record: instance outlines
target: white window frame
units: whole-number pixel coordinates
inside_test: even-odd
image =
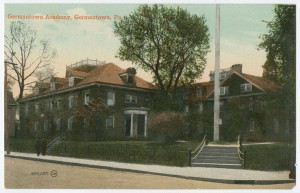
[[[55,90],[55,82],[53,81],[49,84],[51,85],[51,89],[49,90]]]
[[[45,112],[48,112],[49,110],[49,102],[47,100],[45,103]]]
[[[202,97],[202,88],[201,87],[197,87],[196,92],[196,96],[198,97]]]
[[[224,86],[226,87],[220,87],[220,95],[223,96],[229,94],[229,86]]]
[[[187,105],[185,105],[184,109],[184,113],[189,113],[189,106]]]
[[[57,105],[57,110],[60,110],[62,107],[62,100],[61,99],[57,99],[57,103],[56,107]]]
[[[39,113],[39,103],[37,101],[35,104],[35,112],[38,113]]]
[[[69,77],[69,86],[74,86],[75,78],[73,77]]]
[[[86,104],[87,105],[90,101],[90,94],[89,93],[85,93],[84,98],[84,104]]]
[[[27,102],[25,105],[25,115],[27,115],[29,110],[29,104]]]
[[[56,129],[57,131],[61,130],[61,118],[57,118],[56,121]]]
[[[73,117],[69,117],[68,120],[68,130],[72,130],[73,128]]]
[[[52,100],[54,99],[50,100],[50,109],[49,107],[50,111],[53,111],[53,106],[54,100]]]
[[[114,106],[115,104],[115,93],[113,92],[107,92],[107,105],[110,106]],[[112,95],[112,99],[111,101],[109,97],[110,93]]]
[[[69,109],[73,108],[74,104],[74,96],[72,95],[73,96],[69,96]]]
[[[114,116],[108,116],[106,119],[106,128],[111,129],[115,128],[114,127]],[[109,120],[112,120],[112,127],[109,127]]]
[[[44,122],[44,131],[48,131],[49,130],[49,126],[48,128],[49,124],[49,122],[50,121],[46,120]]]
[[[126,95],[125,98],[125,103],[137,103],[137,96],[135,95]]]
[[[240,85],[240,89],[242,93],[248,92],[252,92],[252,84],[250,83],[245,83]]]
[[[35,131],[36,133],[38,130],[39,122],[38,124],[37,120],[34,125]]]
[[[255,128],[254,130],[255,125],[254,120],[253,118],[250,123],[250,127],[249,130],[250,132],[254,132]]]
[[[203,102],[199,103],[199,109],[198,109],[201,114],[203,111],[203,103],[201,103]]]
[[[84,126],[85,128],[89,127],[89,122],[88,118],[84,118]]]

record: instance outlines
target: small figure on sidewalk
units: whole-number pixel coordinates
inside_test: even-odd
[[[45,138],[43,137],[41,144],[42,155],[45,156],[47,147],[47,142]]]
[[[40,138],[37,138],[35,146],[36,150],[37,156],[39,156],[41,151],[41,142]]]

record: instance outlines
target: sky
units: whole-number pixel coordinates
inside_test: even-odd
[[[53,66],[57,76],[64,77],[66,66],[85,59],[95,59],[108,62],[112,62],[123,68],[134,66],[130,61],[122,61],[115,57],[120,45],[119,39],[113,34],[113,26],[115,15],[123,17],[133,12],[138,6],[138,4],[41,4],[7,4],[4,5],[4,34],[9,35],[9,26],[12,21],[17,21],[17,19],[12,19],[7,15],[20,15],[24,16],[31,15],[41,15],[45,17],[48,15],[56,15],[71,16],[72,20],[30,19],[20,19],[24,22],[32,26],[37,32],[38,39],[46,39],[51,42],[51,46],[57,50],[57,56],[54,61]],[[263,71],[262,66],[267,58],[264,50],[258,50],[258,46],[261,41],[259,35],[267,33],[266,23],[262,21],[271,21],[274,15],[272,4],[222,4],[220,7],[221,10],[220,39],[221,56],[220,69],[227,68],[234,64],[243,64],[243,72],[246,73],[261,76]],[[204,15],[207,21],[206,23],[209,29],[210,37],[210,51],[207,56],[207,64],[203,76],[196,81],[209,81],[209,72],[214,70],[215,28],[215,4],[168,4],[168,6],[178,6],[187,10],[192,14],[200,16]],[[75,20],[74,15],[95,16],[110,16],[111,20]],[[138,75],[151,82],[152,80],[151,75],[138,68]],[[16,86],[13,91],[15,97],[17,94]]]

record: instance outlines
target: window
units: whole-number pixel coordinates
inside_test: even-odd
[[[38,130],[38,124],[39,126],[38,122],[35,122],[34,126],[35,130],[36,133]]]
[[[69,117],[68,120],[68,130],[72,130],[73,121],[73,117]]]
[[[220,101],[219,103],[219,107],[221,108],[219,108],[220,112],[224,112],[224,101]]]
[[[254,120],[252,119],[249,124],[249,131],[254,131],[254,125],[255,127]]]
[[[249,110],[253,110],[254,102],[253,103],[253,98],[249,98]]]
[[[61,120],[62,119],[58,118],[56,120],[56,130],[60,130],[61,128]]]
[[[200,87],[198,87],[196,91],[197,98],[198,97],[202,97],[202,88]]]
[[[49,122],[50,121],[46,120],[44,122],[44,131],[48,131],[49,127]]]
[[[227,86],[225,87],[220,87],[220,95],[228,95],[229,93],[229,87]]]
[[[54,101],[52,99],[50,102],[50,111],[53,111],[53,105]]]
[[[49,90],[55,90],[55,82],[52,81],[51,84],[51,89]]]
[[[108,116],[106,120],[106,128],[114,128],[114,116]]]
[[[203,112],[203,103],[200,103],[199,106],[199,111],[200,113]]]
[[[223,80],[227,77],[227,73],[221,73],[220,76],[219,80]]]
[[[111,92],[108,92],[107,95],[107,104],[108,106],[112,106],[115,105],[115,93]]]
[[[128,84],[133,84],[134,82],[134,80],[133,75],[128,75]]]
[[[37,103],[35,103],[35,112],[38,113],[39,113],[39,104]]]
[[[186,113],[190,112],[189,111],[189,107],[190,106],[186,105],[184,111]]]
[[[35,95],[38,95],[39,93],[39,87],[35,87],[34,90]]]
[[[25,105],[25,113],[27,116],[29,109],[29,104],[27,102]]]
[[[84,103],[87,104],[90,102],[90,97],[89,93],[86,93],[85,96]]]
[[[241,92],[251,92],[252,90],[252,84],[248,83],[244,83],[246,84],[241,84],[240,88],[241,90]]]
[[[69,96],[69,108],[70,110],[73,106],[74,100],[74,96]]]
[[[74,77],[69,77],[69,86],[73,86],[74,84]]]
[[[84,126],[85,128],[89,127],[89,122],[88,118],[84,118]]]
[[[137,96],[130,95],[126,95],[125,102],[128,103],[137,103]]]
[[[49,110],[49,102],[46,101],[45,104],[45,111],[48,112]]]
[[[58,99],[57,102],[57,109],[61,109],[62,105],[62,103],[61,99]]]

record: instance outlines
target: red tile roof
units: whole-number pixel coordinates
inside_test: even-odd
[[[36,82],[35,87],[49,88],[50,87],[50,83],[48,82]]]
[[[96,68],[90,72],[86,78],[76,85],[82,85],[96,82],[101,83],[117,85],[124,86],[129,86],[121,79],[120,74],[125,72],[125,70],[112,63],[106,63],[108,64],[101,65]],[[137,76],[135,76],[135,83],[137,88],[151,89],[155,89],[156,87],[152,84],[144,80]]]
[[[265,77],[260,77],[256,76],[243,73],[244,74],[240,75],[250,82],[257,86],[264,91],[268,92],[278,88],[280,86],[275,83],[271,81],[264,78]]]
[[[89,73],[81,71],[75,70],[71,70],[70,73],[69,77],[73,76],[78,77],[84,78],[88,76]]]

